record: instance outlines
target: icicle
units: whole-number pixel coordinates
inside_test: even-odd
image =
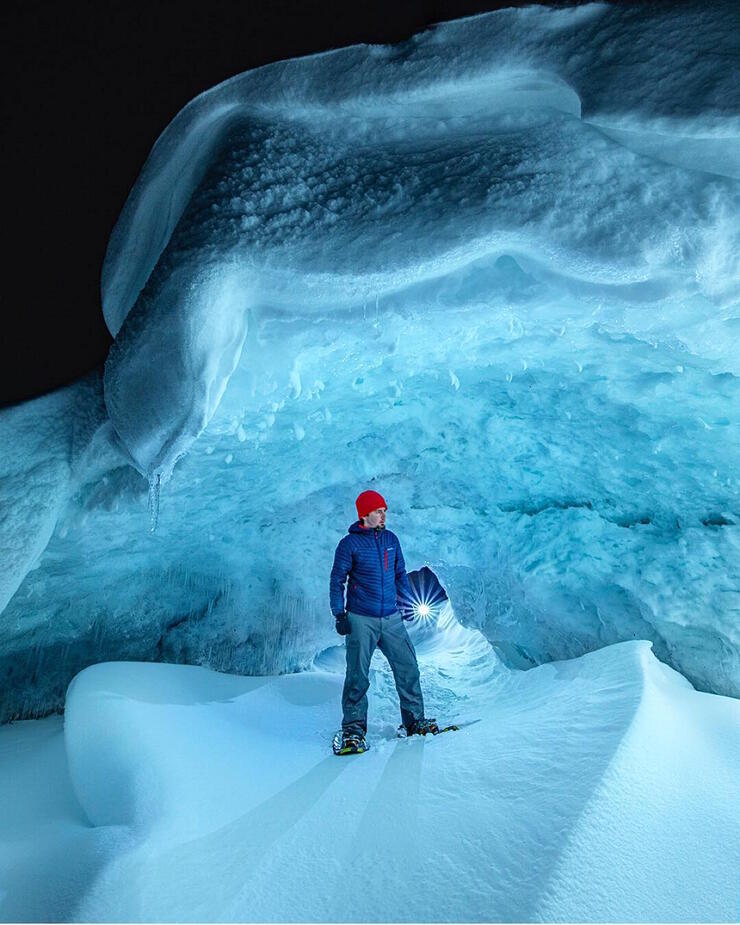
[[[156,476],[150,477],[149,482],[149,504],[150,526],[150,533],[154,534],[157,528],[159,515],[160,496],[161,486],[161,474],[157,472]]]

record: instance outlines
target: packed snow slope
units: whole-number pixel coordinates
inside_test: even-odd
[[[103,309],[115,341],[103,373],[0,415],[1,717],[28,716],[61,707],[67,682],[84,666],[105,659],[184,661],[241,673],[305,668],[331,638],[327,585],[334,548],[354,516],[353,499],[367,486],[382,492],[411,569],[427,563],[444,585],[463,624],[480,627],[509,665],[523,667],[575,656],[621,640],[650,639],[656,655],[704,690],[740,695],[740,366],[740,82],[740,6],[732,3],[510,9],[442,25],[395,47],[360,46],[265,67],[234,78],[195,99],[172,121],[151,152],[112,235],[103,273]]]
[[[343,645],[323,652],[311,671],[277,677],[237,677],[190,666],[115,662],[88,667],[70,684],[63,730],[57,717],[0,729],[2,792],[13,795],[0,830],[0,917],[8,921],[733,921],[737,913],[740,854],[740,702],[699,692],[654,657],[647,642],[623,643],[525,672],[503,668],[480,632],[459,627],[448,606],[439,625],[414,628],[428,713],[470,722],[459,731],[428,739],[397,740],[398,708],[390,672],[379,652],[373,664],[369,724],[370,752],[338,759],[329,748],[339,718]]]

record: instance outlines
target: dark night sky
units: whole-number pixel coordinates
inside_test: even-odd
[[[199,4],[158,0],[5,0],[2,10],[5,245],[3,264],[0,404],[10,404],[39,395],[71,381],[104,361],[110,342],[100,306],[99,277],[108,237],[127,195],[153,143],[175,114],[196,94],[233,75],[269,62],[361,42],[389,43],[403,40],[432,23],[523,2],[486,2],[482,0],[343,0],[250,0],[204,0]]]

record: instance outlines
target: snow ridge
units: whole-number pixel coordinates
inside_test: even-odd
[[[647,642],[622,643],[576,659],[512,674],[498,666],[481,634],[461,628],[448,612],[440,627],[414,627],[429,712],[453,710],[480,721],[434,741],[395,740],[391,676],[382,658],[373,664],[369,737],[374,747],[360,760],[342,762],[327,753],[337,714],[342,675],[330,669],[277,678],[236,678],[184,666],[108,664],[85,670],[69,688],[65,736],[74,788],[96,825],[125,825],[135,847],[106,867],[82,908],[82,919],[95,918],[115,895],[128,920],[304,919],[347,920],[340,882],[350,862],[358,885],[351,920],[386,921],[404,917],[427,921],[599,919],[615,908],[630,918],[722,919],[732,905],[733,862],[738,844],[730,823],[728,777],[739,756],[722,736],[738,718],[736,702],[694,692],[687,682],[655,659]],[[691,735],[709,736],[711,752],[705,761],[686,737],[685,717],[692,717]],[[456,882],[456,890],[408,890],[410,863],[423,884]],[[289,856],[294,890],[276,888]],[[486,676],[475,677],[475,651],[488,653]],[[680,780],[698,788],[688,809]],[[671,887],[678,879],[692,883],[680,896]],[[696,844],[702,845],[701,870],[696,874]],[[334,657],[328,650],[321,663],[330,667]],[[719,824],[729,840],[713,837]]]

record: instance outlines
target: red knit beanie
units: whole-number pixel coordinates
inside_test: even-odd
[[[358,517],[362,518],[377,509],[383,507],[387,508],[386,502],[380,494],[371,490],[365,490],[357,498],[355,502],[358,514]]]

